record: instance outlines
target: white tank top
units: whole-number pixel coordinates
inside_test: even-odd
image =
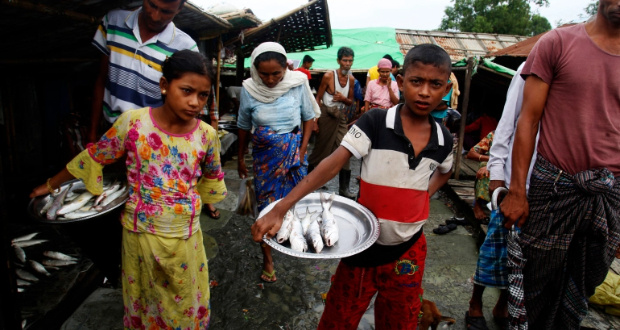
[[[340,92],[343,95],[348,98],[350,78],[347,75],[347,82],[344,87],[340,86],[337,70],[334,70],[334,91]],[[329,94],[327,91],[323,94],[323,98],[322,100],[324,105],[328,107],[339,107],[344,106],[344,102],[339,102],[333,101],[333,94]]]

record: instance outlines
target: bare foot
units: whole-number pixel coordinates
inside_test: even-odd
[[[476,202],[473,209],[474,213],[476,219],[481,220],[485,218],[486,216],[486,215],[480,204],[481,204],[480,202],[476,201]]]

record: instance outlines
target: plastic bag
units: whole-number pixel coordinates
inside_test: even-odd
[[[240,215],[250,215],[255,218],[258,214],[257,208],[256,197],[255,192],[252,186],[252,180],[249,178],[245,178],[241,180],[239,192],[238,201],[236,213]]]

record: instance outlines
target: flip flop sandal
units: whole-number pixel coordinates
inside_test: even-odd
[[[206,212],[209,217],[213,219],[219,219],[221,215],[218,209],[216,208],[213,210],[209,210],[211,209],[206,208]]]
[[[473,317],[469,316],[468,312],[465,313],[465,317],[466,329],[469,330],[489,330],[488,326],[487,326],[485,318],[483,316],[477,317]]]
[[[464,218],[458,219],[460,218],[453,217],[449,219],[448,219],[445,221],[446,225],[453,224],[465,226],[470,224],[468,220]]]
[[[274,270],[270,273],[264,270],[263,270],[260,278],[263,282],[268,283],[274,283],[278,280],[273,278],[275,278],[275,270]]]
[[[458,225],[454,224],[449,224],[447,225],[441,225],[433,230],[433,234],[434,233],[438,235],[442,235],[450,232],[456,229]]]

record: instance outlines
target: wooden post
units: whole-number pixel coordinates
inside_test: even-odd
[[[471,81],[474,62],[473,57],[469,57],[467,61],[467,66],[464,85],[464,93],[462,110],[461,115],[461,121],[460,125],[459,136],[456,153],[455,167],[454,174],[454,179],[459,180],[461,162],[462,158],[463,141],[465,132],[466,121],[468,109],[468,105],[470,96]]]
[[[221,63],[221,59],[222,41],[222,37],[220,33],[218,40],[217,63],[216,84],[215,83],[216,98],[216,106],[219,112],[220,106],[219,108],[220,100],[220,83]]]
[[[244,76],[244,57],[243,52],[241,48],[241,44],[239,43],[236,49],[236,82],[235,86],[241,86]]]

